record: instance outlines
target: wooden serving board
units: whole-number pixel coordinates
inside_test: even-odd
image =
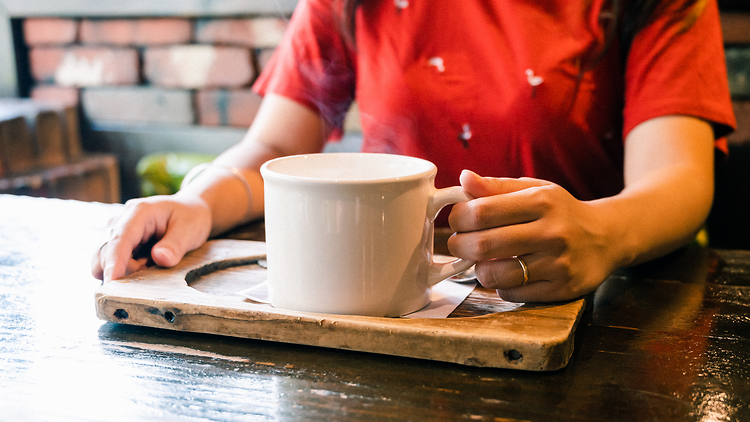
[[[266,304],[252,302],[235,293],[264,278],[266,270],[252,263],[265,253],[265,244],[261,242],[237,240],[213,240],[189,254],[175,268],[151,268],[103,285],[95,293],[98,318],[108,321],[190,332],[203,333],[378,353],[485,367],[511,368],[534,371],[551,371],[566,366],[572,353],[575,329],[584,309],[584,299],[565,303],[516,306],[503,301],[491,291],[476,289],[450,317],[443,319],[421,319],[387,318],[309,313],[278,309]]]

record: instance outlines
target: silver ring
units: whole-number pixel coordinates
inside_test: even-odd
[[[521,286],[524,286],[529,280],[529,273],[528,268],[526,264],[521,258],[517,256],[513,256],[512,258],[516,259],[521,266],[523,271],[523,281]]]

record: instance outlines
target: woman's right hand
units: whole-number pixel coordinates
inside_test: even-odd
[[[186,253],[201,246],[209,237],[212,227],[211,209],[200,197],[178,193],[174,195],[134,199],[127,202],[123,213],[109,222],[105,242],[92,256],[92,275],[105,283],[125,276],[145,268],[151,263],[165,267],[171,267],[177,264]],[[150,250],[142,251],[148,248],[149,244],[153,244]]]

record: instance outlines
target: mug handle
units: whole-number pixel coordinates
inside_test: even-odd
[[[433,222],[441,209],[448,205],[460,202],[468,201],[474,198],[467,194],[462,187],[453,187],[436,190],[430,200],[427,212],[431,222]],[[445,263],[430,262],[428,278],[428,284],[432,286],[443,280],[444,280],[469,268],[477,262],[475,261],[460,259],[455,260]]]

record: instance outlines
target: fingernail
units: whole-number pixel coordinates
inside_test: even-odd
[[[164,247],[159,249],[161,250],[161,251],[164,255],[166,257],[169,259],[173,259],[175,255],[173,251],[171,249]]]
[[[466,169],[465,169],[461,171],[461,176],[464,177],[466,176],[471,177],[476,179],[481,178],[478,174],[470,170]]]
[[[167,247],[161,247],[155,248],[152,254],[155,261],[160,261],[158,262],[161,266],[165,264],[168,266],[172,266],[175,259],[175,254],[172,250]],[[157,259],[156,255],[162,255]]]

